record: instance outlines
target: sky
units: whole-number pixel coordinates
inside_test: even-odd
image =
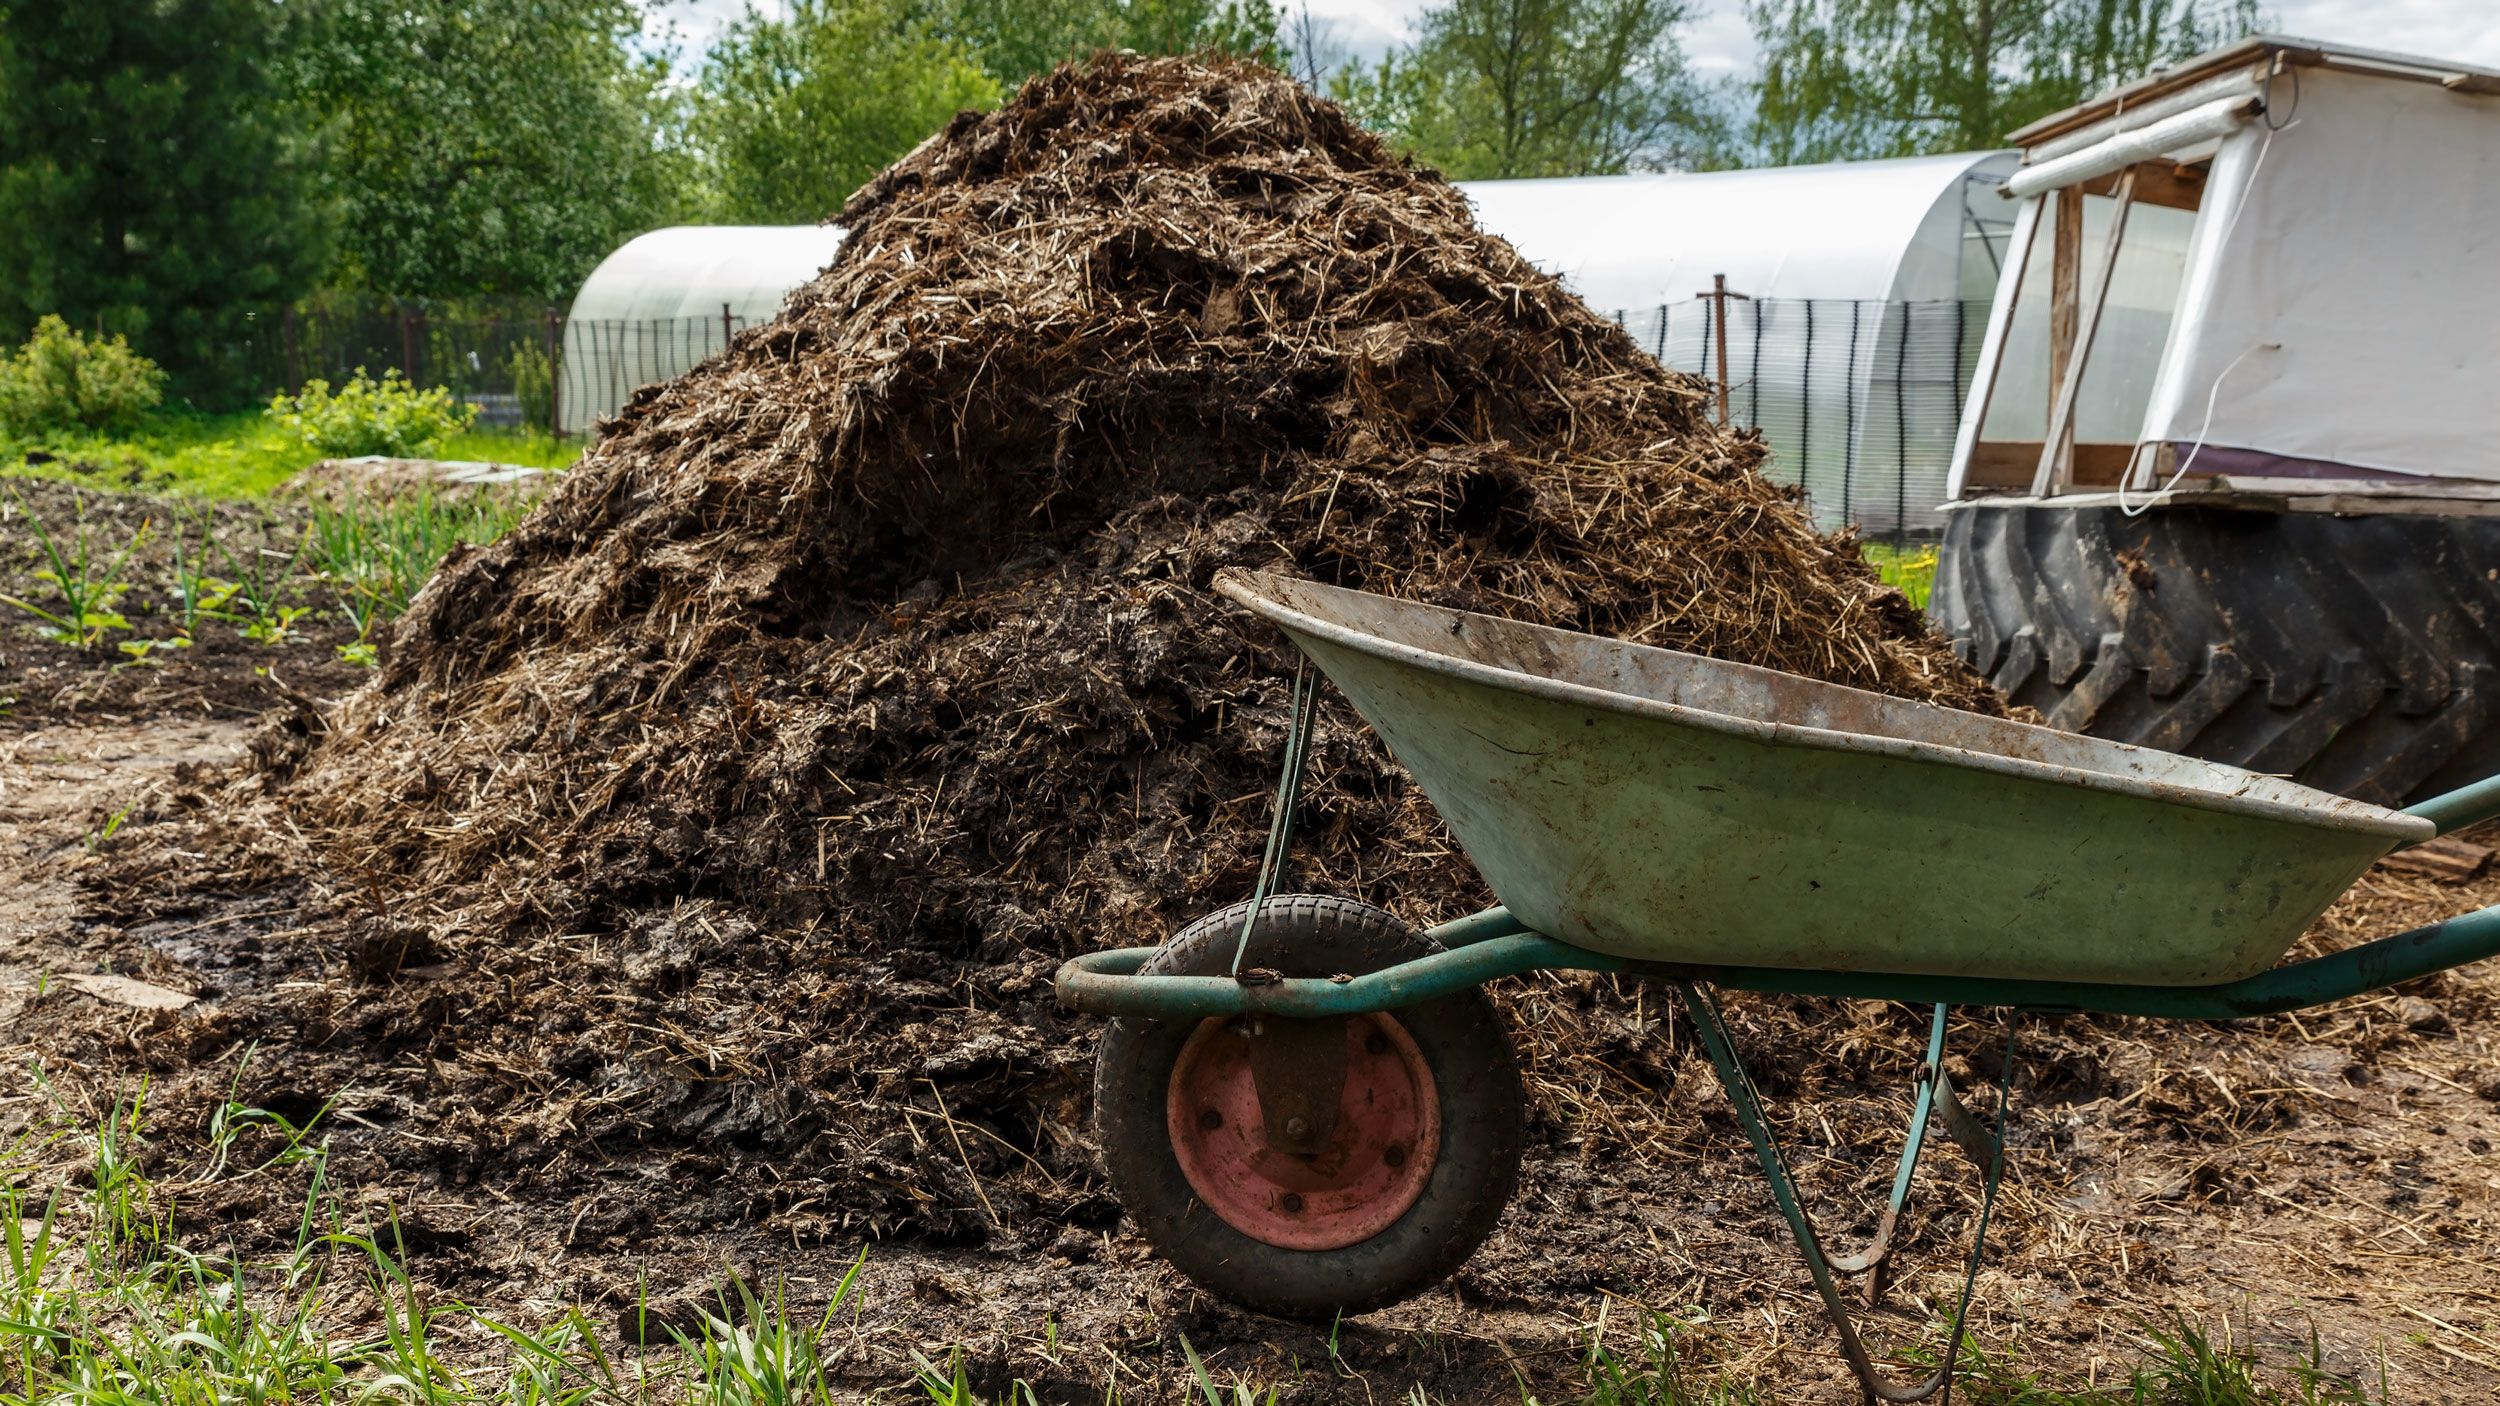
[[[2500,21],[2494,20],[2492,0],[2269,0],[2277,32],[2500,68]],[[1325,29],[1327,41],[1356,58],[1375,58],[1388,48],[1411,37],[1415,19],[1427,6],[1424,0],[1307,0],[1310,15]],[[1740,0],[1696,0],[1697,17],[1680,32],[1679,38],[1694,69],[1705,76],[1738,75],[1752,67],[1755,48]],[[702,51],[719,31],[747,9],[749,0],[669,0],[664,11],[688,54]],[[754,0],[757,9],[778,14],[784,0]],[[1306,0],[1278,0],[1280,10],[1298,11]]]

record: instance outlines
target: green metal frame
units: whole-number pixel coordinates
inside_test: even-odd
[[[1914,1403],[1949,1394],[2004,1164],[2004,1141],[2010,1102],[2013,1055],[2010,1025],[1993,1133],[1976,1128],[1954,1135],[1984,1172],[1984,1194],[1966,1265],[1965,1282],[1935,1368],[1925,1379],[1908,1386],[1889,1383],[1877,1368],[1842,1297],[1835,1271],[1881,1273],[1894,1229],[1904,1209],[1932,1110],[1941,1108],[1949,1121],[1970,1119],[1945,1079],[1942,1063],[1949,1007],[1938,1005],[1933,1014],[1928,1054],[1889,1205],[1870,1248],[1857,1256],[1832,1256],[1821,1244],[1752,1079],[1741,1060],[1713,993],[1682,980],[1675,987],[1748,1137],[1777,1206],[1791,1230],[1850,1367],[1869,1401]],[[1868,1283],[1867,1300],[1876,1298],[1880,1277]]]
[[[1291,1018],[1316,1018],[1378,1012],[1452,994],[1497,978],[1540,970],[1612,972],[1747,991],[2198,1020],[2226,1020],[2303,1010],[2500,954],[2500,905],[2225,984],[2199,987],[2167,987],[1770,968],[1689,966],[1632,962],[1527,931],[1499,907],[1429,930],[1446,950],[1349,979],[1291,978],[1252,984],[1227,976],[1138,975],[1157,948],[1114,949],[1081,956],[1064,964],[1057,975],[1058,998],[1069,1007],[1099,1015],[1173,1020],[1255,1014]]]

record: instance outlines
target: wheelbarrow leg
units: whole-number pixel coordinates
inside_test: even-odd
[[[1888,1202],[1871,1241],[1858,1253],[1827,1255],[1830,1266],[1843,1274],[1868,1274],[1862,1286],[1862,1300],[1871,1307],[1880,1298],[1893,1241],[1900,1227],[1932,1117],[1942,1116],[1947,1133],[1983,1171],[1995,1164],[1995,1139],[1962,1103],[1942,1063],[1950,1006],[1941,1004],[1934,1008],[1926,1058],[1918,1069],[1913,1110]]]
[[[2003,1161],[2002,1143],[2010,1083],[2010,1047],[2008,1053],[2007,1086],[2000,1090],[1997,1133],[1988,1143],[1986,1188],[1964,1289],[1936,1372],[1911,1386],[1896,1386],[1882,1378],[1858,1333],[1835,1276],[1836,1260],[1826,1255],[1808,1217],[1755,1088],[1738,1057],[1715,1000],[1687,981],[1674,983],[1746,1131],[1781,1213],[1791,1228],[1851,1368],[1869,1401],[1918,1403],[1949,1389]],[[1892,1203],[1874,1246],[1851,1260],[1880,1264],[1906,1194],[1927,1117],[1940,1098],[1947,1101],[1947,1127],[1954,1128],[1956,1112],[1975,1126],[1977,1121],[1961,1110],[1942,1069],[1941,1044],[1946,1008],[1938,1007],[1932,1026],[1929,1063],[1909,1143],[1905,1148]]]

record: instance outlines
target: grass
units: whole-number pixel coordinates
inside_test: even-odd
[[[211,498],[236,499],[265,495],[320,458],[256,410],[222,414],[170,411],[151,416],[139,429],[123,435],[50,435],[35,441],[0,441],[0,476],[37,476]],[[452,437],[436,457],[455,460],[486,460],[546,468],[568,467],[581,451],[578,441],[516,430],[475,429]],[[51,456],[50,462],[26,463],[28,453]],[[126,485],[125,476],[136,473],[140,481]]]
[[[424,494],[387,502],[352,499],[333,504],[315,504],[306,540],[309,561],[344,594],[367,603],[386,618],[403,612],[414,594],[453,545],[490,543],[517,523],[527,510],[527,504],[483,495],[447,496]]]
[[[1932,544],[1908,546],[1869,542],[1862,544],[1862,552],[1884,583],[1902,590],[1914,606],[1923,611],[1927,608],[1940,555],[1938,548]]]
[[[1016,1380],[995,1396],[975,1389],[959,1351],[867,1393],[837,1378],[867,1308],[858,1258],[817,1307],[794,1303],[784,1289],[730,1281],[696,1322],[671,1327],[644,1313],[638,1335],[576,1306],[524,1322],[442,1296],[410,1274],[393,1222],[355,1224],[329,1184],[322,1111],[299,1123],[242,1104],[235,1089],[209,1121],[199,1166],[167,1168],[152,1160],[144,1084],[89,1127],[73,1129],[64,1115],[0,1152],[0,1406],[372,1406],[831,1406],[835,1403],[917,1401],[952,1406],[1033,1406],[1070,1397]],[[2373,1406],[2388,1398],[2321,1371],[2318,1351],[2284,1369],[2264,1369],[2231,1338],[2180,1320],[2145,1328],[2145,1358],[2122,1385],[2078,1392],[2045,1385],[2004,1358],[1971,1351],[1954,1398],[1975,1406]],[[1592,1339],[1561,1395],[1517,1387],[1521,1406],[1755,1406],[1779,1399],[1771,1389],[1718,1376],[1706,1363],[1708,1327],[1654,1315],[1625,1344]],[[302,1210],[289,1243],[255,1258],[185,1247],[175,1235],[172,1200],[275,1175],[302,1181]],[[1174,1336],[1187,1367],[1169,1398],[1209,1406],[1252,1406],[1342,1392],[1349,1371],[1331,1346],[1328,1377],[1265,1382],[1216,1377],[1187,1340]],[[84,1169],[73,1184],[40,1192],[67,1153]],[[1421,1389],[1392,1390],[1379,1398],[1409,1406],[1437,1406]],[[64,1106],[39,1069],[31,1084]]]

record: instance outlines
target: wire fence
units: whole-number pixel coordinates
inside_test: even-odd
[[[639,387],[676,378],[724,348],[750,321],[726,305],[715,315],[651,319],[569,319],[563,327],[559,406],[553,423],[568,435],[590,432],[598,422],[615,414]]]
[[[1764,471],[1802,489],[1811,513],[1827,529],[1853,523],[1870,538],[1901,540],[1938,531],[1952,449],[1988,308],[1986,302],[1744,298],[1731,293],[1615,314],[1627,334],[1669,367],[1725,384],[1730,423],[1760,431],[1770,453]],[[336,384],[361,369],[375,376],[394,368],[414,384],[441,385],[480,406],[482,421],[587,435],[643,386],[678,376],[718,352],[752,321],[725,305],[716,313],[665,318],[575,318],[545,303],[469,303],[456,306],[397,304],[295,309],[261,320],[237,347],[260,394],[296,390],[313,377]]]
[[[1730,423],[1760,431],[1770,454],[1764,472],[1801,489],[1818,524],[1828,529],[1855,523],[1868,537],[1896,540],[1938,532],[1953,448],[1988,309],[1987,302],[1951,300],[1748,299],[1731,295],[1723,300],[1706,297],[1616,315],[1624,330],[1667,366],[1725,384]]]
[[[313,379],[337,386],[360,372],[377,379],[395,371],[413,385],[442,387],[479,407],[481,423],[585,436],[643,386],[672,379],[725,348],[734,335],[756,321],[724,304],[718,313],[665,318],[604,319],[571,317],[558,305],[516,300],[464,300],[455,304],[370,300],[287,307],[276,315],[251,318],[224,346],[218,382],[263,400],[276,393],[296,394]]]
[[[314,379],[338,386],[360,372],[379,378],[394,370],[414,385],[442,387],[479,406],[484,424],[546,428],[554,424],[552,369],[560,358],[561,308],[528,300],[477,299],[451,304],[378,300],[332,301],[283,308],[275,315],[248,318],[222,347],[215,382],[263,400],[275,393],[295,394]]]

